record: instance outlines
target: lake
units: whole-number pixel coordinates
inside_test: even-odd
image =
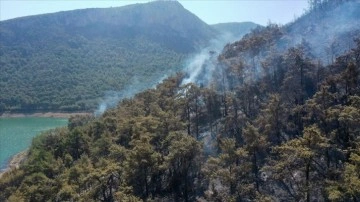
[[[27,149],[31,144],[33,137],[39,134],[44,131],[58,127],[65,126],[68,124],[68,119],[62,118],[50,118],[28,117],[24,117],[20,118],[0,118],[0,170],[4,169],[12,156],[18,153]]]

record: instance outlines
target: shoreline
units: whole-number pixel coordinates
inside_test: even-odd
[[[72,116],[81,115],[93,115],[93,113],[85,112],[38,112],[34,113],[6,113],[0,114],[0,118],[26,118],[30,117],[39,118],[64,118],[68,119]],[[5,174],[10,172],[15,169],[18,169],[22,163],[26,160],[28,154],[28,150],[25,150],[11,156],[9,160],[6,163],[5,167],[0,169],[0,178],[5,175]]]
[[[68,119],[72,116],[79,115],[92,115],[92,113],[86,112],[38,112],[34,113],[4,113],[0,115],[0,118],[26,118],[30,117],[39,118],[64,118]],[[15,154],[12,156],[10,158],[6,163],[5,167],[0,169],[0,178],[2,178],[5,174],[10,172],[15,169],[18,169],[22,163],[26,160],[28,152],[29,151],[25,150]]]
[[[4,113],[0,115],[0,118],[22,118],[31,117],[48,118],[70,118],[71,116],[82,115],[91,115],[94,113],[84,112],[37,112],[35,113]]]
[[[27,150],[20,152],[11,157],[9,161],[7,163],[5,168],[0,170],[0,178],[7,173],[10,172],[15,169],[18,169],[22,163],[26,160],[28,154],[28,150]]]

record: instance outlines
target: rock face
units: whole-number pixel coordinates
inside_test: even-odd
[[[0,171],[0,178],[5,174],[10,171],[14,169],[18,169],[21,164],[26,160],[28,153],[28,151],[24,151],[22,152],[21,152],[12,157],[7,166],[8,167]]]

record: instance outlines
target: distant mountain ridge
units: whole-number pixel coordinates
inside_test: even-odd
[[[239,40],[244,35],[247,33],[248,33],[253,29],[257,28],[258,27],[262,27],[261,25],[251,22],[232,22],[228,23],[221,23],[210,25],[218,31],[220,32],[232,34],[233,36]]]
[[[6,111],[20,112],[43,111],[83,111],[94,110],[102,97],[110,92],[129,91],[136,92],[154,85],[165,75],[171,74],[182,69],[183,61],[187,55],[207,45],[211,38],[215,38],[219,33],[186,9],[176,1],[157,1],[114,8],[97,8],[68,11],[17,18],[0,22],[0,56],[0,85],[0,113]]]
[[[311,10],[299,19],[285,26],[270,24],[264,28],[258,27],[234,43],[227,44],[220,56],[216,53],[219,43],[215,40],[192,59],[189,74],[178,74],[165,79],[155,87],[137,94],[132,98],[123,100],[100,116],[74,116],[69,119],[68,126],[46,132],[33,139],[32,144],[19,167],[9,170],[0,177],[0,201],[205,201],[358,201],[360,197],[360,39],[357,17],[359,12],[357,7],[353,10],[348,7],[357,1],[341,0],[311,0]],[[121,43],[113,39],[109,51],[82,44],[91,52],[91,63],[102,61],[107,71],[94,71],[102,80],[99,84],[107,82],[115,71],[110,71],[123,61],[114,59],[124,54],[135,54],[125,58],[136,62],[143,57],[165,63],[164,53],[159,44],[150,42],[142,36],[128,44],[135,46],[132,53],[118,47]],[[145,65],[141,62],[122,74],[133,75],[132,80],[151,79],[150,74],[159,67],[153,62]],[[322,52],[316,52],[328,48],[347,52],[326,64]],[[57,49],[48,61],[63,61],[56,56],[74,57],[63,49]],[[46,66],[39,61],[36,70],[38,75],[46,70]],[[66,78],[72,86],[76,86],[78,72],[74,72],[74,78]],[[333,24],[348,15],[346,24]],[[141,77],[136,70],[145,70],[149,75]],[[45,82],[54,82],[43,77],[39,84],[49,85]],[[95,45],[106,44],[106,40],[97,39]],[[6,58],[9,64],[18,64],[13,58]],[[2,85],[13,77],[0,78]],[[314,22],[306,20],[309,16],[317,18]],[[326,52],[326,56],[334,56],[337,52]],[[68,68],[63,71],[77,71],[78,68]],[[339,46],[333,46],[330,39],[334,39]],[[97,79],[90,82],[95,89]],[[43,89],[44,96],[48,95],[48,89]],[[113,59],[106,54],[116,54]],[[147,54],[148,48],[154,54]],[[65,83],[55,83],[60,87]],[[101,56],[103,50],[108,52]],[[346,25],[347,29],[339,29]],[[350,42],[348,47],[342,46]],[[26,58],[19,62],[27,62]]]
[[[54,39],[54,34],[58,33],[63,34],[63,38],[75,35],[82,35],[88,39],[100,37],[115,37],[119,38],[126,37],[142,37],[159,42],[163,45],[178,52],[187,52],[192,51],[207,43],[207,40],[216,36],[216,32],[208,25],[202,21],[196,16],[185,9],[181,4],[176,1],[156,1],[144,4],[136,4],[122,7],[108,8],[98,8],[84,9],[32,16],[3,21],[1,23],[1,30],[2,43],[5,45],[12,45],[26,41],[31,41],[31,37],[35,34],[42,34],[41,38],[33,38],[34,42],[40,42],[44,39]],[[171,44],[180,40],[183,43]]]

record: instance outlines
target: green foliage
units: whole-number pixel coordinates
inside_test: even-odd
[[[19,18],[1,22],[0,35],[1,40],[0,85],[0,113],[7,111],[13,112],[60,111],[93,111],[107,92],[119,92],[131,91],[132,94],[151,87],[165,75],[172,74],[181,69],[184,58],[199,47],[204,45],[217,34],[215,30],[185,9],[177,2],[152,2],[145,4],[116,8],[80,10]],[[164,12],[157,12],[160,8]]]
[[[133,85],[132,88],[138,91],[148,88],[161,78],[163,74],[168,74],[181,68],[181,62],[184,55],[165,48],[151,41],[139,38],[140,39],[123,39],[132,46],[124,46],[124,41],[112,39],[84,39],[81,48],[64,47],[54,42],[49,41],[49,45],[42,47],[33,47],[29,50],[25,47],[25,51],[31,52],[26,57],[7,46],[2,48],[3,52],[1,70],[3,72],[0,77],[3,82],[0,92],[2,95],[0,101],[2,108],[2,112],[6,111],[21,112],[44,111],[85,111],[94,110],[100,101],[99,98],[104,97],[106,92],[127,90],[128,85]]]
[[[360,154],[359,143],[357,143],[356,148],[352,151],[350,155],[349,162],[345,163],[345,167],[340,179],[341,180],[335,181],[329,181],[329,186],[327,187],[327,191],[330,199],[334,201],[357,200],[360,196],[360,175],[359,177],[360,169]]]
[[[26,160],[20,167],[4,174],[0,181],[0,200],[8,201],[203,201],[357,201],[360,197],[360,152],[359,148],[360,87],[359,68],[360,39],[356,47],[341,57],[333,64],[323,67],[310,57],[305,45],[292,48],[284,53],[270,56],[264,62],[264,68],[269,68],[263,77],[244,79],[255,67],[229,55],[220,57],[222,70],[214,80],[208,89],[191,84],[180,86],[184,76],[179,74],[166,79],[154,88],[137,94],[132,98],[122,100],[116,108],[107,111],[100,117],[72,117],[68,127],[49,131],[34,139]],[[253,43],[260,43],[254,49],[260,48],[279,36],[279,28],[271,26],[264,33],[271,35],[262,40],[258,35]],[[250,34],[243,40],[253,40]],[[246,51],[257,51],[248,46]]]
[[[234,139],[223,138],[220,144],[221,152],[217,158],[212,157],[208,159],[206,166],[204,168],[204,172],[210,180],[209,186],[206,192],[206,198],[212,201],[214,200],[227,201],[233,201],[250,199],[254,199],[255,193],[255,185],[252,179],[250,158],[249,154],[245,149],[241,148],[236,148]]]

